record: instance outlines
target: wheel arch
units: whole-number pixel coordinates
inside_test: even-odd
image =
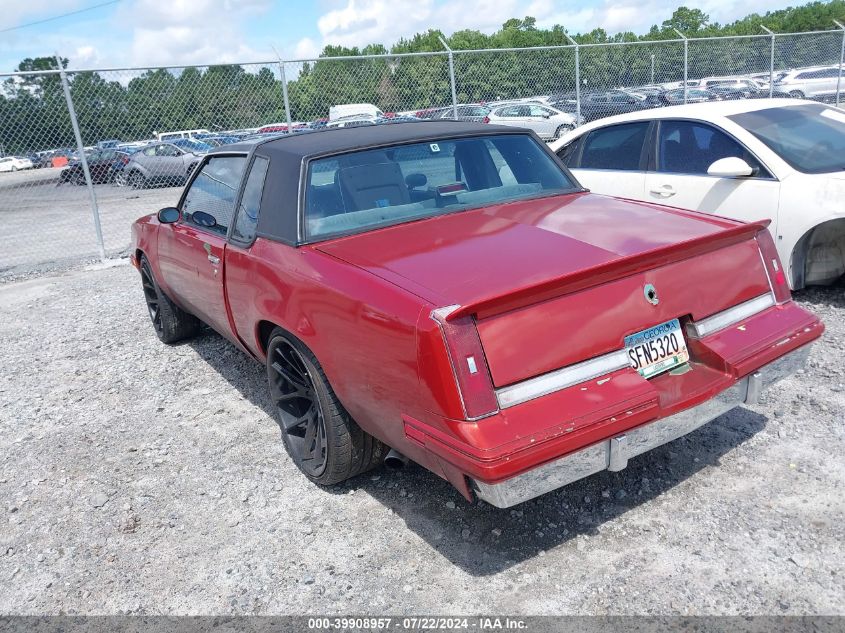
[[[845,270],[845,216],[824,221],[810,228],[797,240],[790,256],[790,265],[792,290],[800,290],[808,284],[812,284],[820,279],[819,272],[808,272],[808,257],[814,248],[828,244],[833,248],[839,248],[840,254],[840,276]]]

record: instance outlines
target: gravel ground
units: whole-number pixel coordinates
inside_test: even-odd
[[[416,466],[394,474],[378,469],[328,491],[309,484],[286,458],[270,410],[262,368],[212,332],[175,348],[159,344],[147,320],[136,272],[124,262],[0,285],[0,339],[4,340],[0,392],[0,614],[430,613],[593,614],[845,614],[845,464],[845,362],[845,294],[841,288],[801,293],[800,301],[823,318],[829,328],[805,372],[783,382],[758,407],[737,409],[687,437],[635,459],[620,473],[603,473],[508,511],[467,503],[446,483]]]

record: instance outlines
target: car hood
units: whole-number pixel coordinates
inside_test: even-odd
[[[316,244],[315,249],[373,273],[436,304],[445,305],[467,305],[487,296],[500,294],[646,251],[720,232],[737,224],[731,221],[660,206],[586,193],[578,193],[509,203],[455,213],[398,225]]]

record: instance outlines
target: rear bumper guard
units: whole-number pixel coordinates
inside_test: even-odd
[[[522,474],[495,484],[472,481],[472,487],[480,498],[497,507],[504,508],[518,504],[603,470],[619,471],[625,468],[629,459],[674,440],[693,431],[743,403],[752,404],[756,403],[762,391],[786,376],[793,374],[805,364],[813,345],[808,344],[781,357],[740,380],[712,398],[694,407],[636,428],[542,465]]]

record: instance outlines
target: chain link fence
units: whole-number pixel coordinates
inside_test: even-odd
[[[402,121],[407,117],[482,120],[499,105],[557,109],[569,114],[574,125],[619,111],[612,102],[631,94],[607,90],[634,89],[647,105],[679,103],[697,98],[696,91],[713,83],[705,78],[755,77],[765,89],[839,104],[845,85],[841,78],[845,30],[810,33],[687,39],[679,33],[677,39],[605,44],[577,44],[525,49],[466,50],[207,66],[18,73],[0,76],[0,260],[0,275],[73,259],[112,257],[127,250],[132,220],[176,203],[189,173],[209,149],[259,134],[282,134],[305,128],[373,123],[360,117],[346,117],[355,109],[334,108],[337,117],[329,117],[334,105],[372,104],[388,115],[384,121]],[[561,132],[565,126],[551,130],[548,139]],[[662,100],[647,100],[660,91]]]

